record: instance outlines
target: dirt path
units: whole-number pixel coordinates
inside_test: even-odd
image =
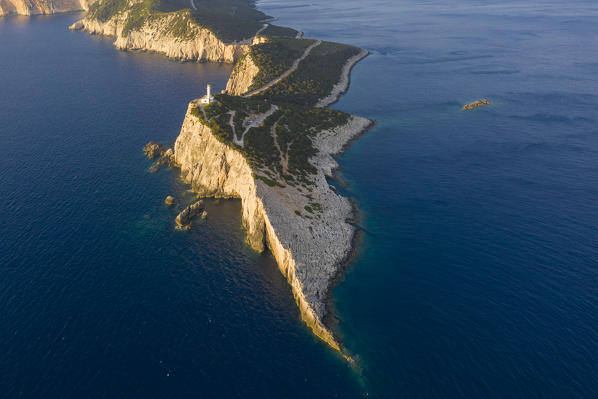
[[[257,89],[243,95],[243,97],[249,97],[259,93],[271,87],[290,75],[297,69],[301,61],[305,59],[309,55],[313,48],[314,48],[321,44],[321,40],[317,40],[316,42],[307,47],[302,56],[295,60],[290,68],[281,75],[260,88]]]
[[[236,131],[234,123],[234,118],[236,114],[236,111],[234,110],[228,112],[230,115],[229,124],[232,130],[233,134],[233,140],[236,139]]]
[[[254,36],[257,36],[266,29],[269,25],[266,23],[264,23],[262,27],[256,32]]]
[[[244,138],[248,131],[252,128],[261,126],[265,120],[278,110],[278,108],[276,105],[272,105],[269,111],[265,113],[261,114],[254,114],[249,117],[250,118],[242,135],[240,139],[237,139],[236,134],[233,137],[233,142],[239,146],[244,148]]]
[[[288,174],[288,147],[287,145],[287,150],[283,153],[278,142],[278,140],[276,130],[278,124],[282,116],[272,125],[271,132],[273,138],[275,147],[276,147],[279,152],[281,160],[281,165],[283,170],[283,174]]]

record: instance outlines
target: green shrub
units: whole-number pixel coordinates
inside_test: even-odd
[[[244,137],[244,147],[237,147],[234,143],[230,123],[232,110],[236,112],[233,121],[239,139],[245,128],[243,122],[249,115],[266,112],[273,105],[265,99],[247,98],[220,94],[216,94],[216,102],[204,107],[206,119],[198,106],[192,109],[191,113],[199,118],[205,125],[210,127],[217,138],[228,145],[235,146],[248,160],[253,168],[261,169],[273,180],[277,180],[275,176],[282,177],[287,184],[294,187],[301,183],[306,187],[312,185],[312,176],[316,171],[310,160],[317,152],[311,140],[319,131],[346,124],[349,116],[341,111],[292,105],[280,105],[278,110],[265,121],[261,127],[251,128]],[[276,147],[272,133],[275,122],[278,144],[288,162],[288,173],[283,173],[280,153]]]
[[[100,0],[91,4],[89,7],[88,13],[91,18],[97,19],[102,22],[106,22],[119,13],[127,9],[128,5],[128,0]]]
[[[176,37],[187,39],[192,39],[196,32],[192,25],[197,25],[209,30],[221,40],[225,42],[238,41],[252,37],[263,25],[262,20],[269,17],[256,9],[253,1],[239,0],[194,0],[198,10],[191,10],[190,0],[148,0],[129,6],[128,0],[100,0],[90,5],[88,14],[90,18],[105,22],[120,13],[128,10],[129,12],[123,31],[124,36],[142,27],[144,23],[153,18],[163,17],[169,13],[177,13],[176,17],[169,26],[169,31]]]
[[[269,186],[272,187],[276,186],[278,183],[274,180],[260,175],[256,175],[256,178],[263,181],[265,183]]]
[[[261,34],[265,36],[272,37],[286,37],[295,38],[299,32],[295,29],[273,25],[269,25]]]
[[[133,5],[130,10],[128,16],[121,34],[125,38],[130,32],[138,30],[144,25],[149,15],[149,11],[144,3],[140,3]]]
[[[294,61],[302,55],[307,47],[315,41],[306,39],[273,38],[267,42],[252,46],[249,55],[251,56],[254,63],[259,68],[259,72],[254,78],[252,85],[249,87],[249,91],[257,89],[263,86],[281,75],[291,67]]]
[[[307,106],[313,106],[322,98],[326,97],[332,90],[333,86],[340,80],[342,70],[347,60],[357,54],[361,49],[354,47],[335,43],[323,42],[312,50],[309,55],[299,64],[299,68],[292,74],[267,90],[258,95],[276,103],[289,103]]]

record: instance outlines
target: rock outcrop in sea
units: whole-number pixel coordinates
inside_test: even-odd
[[[175,162],[174,153],[173,151],[170,147],[168,150],[164,151],[161,155],[161,156],[157,162],[157,165],[163,165],[174,166]]]
[[[462,107],[463,110],[470,110],[487,105],[491,104],[492,103],[488,100],[486,99],[483,99],[467,104]]]
[[[153,159],[158,156],[161,156],[164,152],[164,147],[162,144],[153,142],[149,142],[144,146],[143,150],[146,154],[149,159]]]
[[[169,206],[173,205],[175,203],[175,199],[174,197],[169,195],[169,197],[168,195],[164,201],[165,204]]]
[[[177,216],[175,220],[176,223],[179,228],[188,228],[191,222],[191,219],[204,211],[203,202],[200,200],[184,208]]]

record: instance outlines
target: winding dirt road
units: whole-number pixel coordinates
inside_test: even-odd
[[[242,96],[245,97],[249,97],[259,93],[266,90],[279,82],[283,79],[287,77],[295,71],[296,71],[301,61],[305,59],[309,55],[313,48],[317,47],[321,44],[321,40],[317,40],[317,41],[307,47],[302,56],[295,60],[290,68],[278,77],[260,88],[247,93]]]

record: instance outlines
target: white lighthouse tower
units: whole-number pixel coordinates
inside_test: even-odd
[[[206,93],[206,95],[200,98],[200,103],[203,104],[209,104],[213,102],[214,100],[213,96],[211,94],[211,85],[209,84],[207,84]]]

